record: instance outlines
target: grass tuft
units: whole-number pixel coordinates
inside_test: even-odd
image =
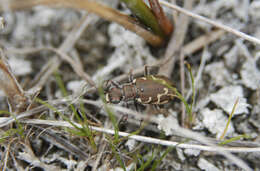
[[[125,3],[130,10],[131,10],[134,15],[138,17],[143,24],[150,28],[153,32],[161,37],[164,37],[164,34],[162,29],[161,29],[159,24],[156,18],[149,7],[142,1],[144,0],[120,0]]]
[[[9,137],[12,137],[16,135],[17,133],[23,140],[24,136],[24,128],[22,124],[16,119],[16,116],[8,111],[0,111],[0,115],[3,114],[7,114],[14,118],[14,119],[16,123],[17,128],[11,128],[5,131],[1,132],[0,133],[1,133],[0,136],[0,143],[2,143],[6,141]]]

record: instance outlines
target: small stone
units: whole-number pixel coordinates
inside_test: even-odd
[[[240,73],[242,78],[242,81],[246,87],[253,89],[251,90],[255,90],[259,88],[260,88],[260,70],[257,68],[256,63],[257,59],[260,58],[260,52],[256,59],[248,58],[247,57],[247,61],[243,63],[242,69]]]
[[[216,86],[224,86],[228,85],[232,82],[232,78],[230,74],[226,68],[225,67],[223,62],[217,62],[210,64],[205,67],[205,72],[209,74],[211,77],[213,81]]]
[[[239,49],[237,48],[240,48],[236,45],[230,49],[227,53],[225,53],[223,57],[225,58],[225,63],[229,68],[234,69],[236,67],[239,60],[238,59],[238,55]]]
[[[186,158],[183,153],[183,150],[179,148],[176,148],[177,153],[178,157],[182,162],[186,160]]]
[[[179,125],[177,119],[171,115],[169,115],[169,116],[165,118],[163,115],[159,115],[158,118],[158,128],[159,130],[163,130],[164,131],[166,136],[173,135],[173,131],[177,129],[178,129]]]
[[[185,149],[184,152],[186,155],[191,156],[195,156],[196,157],[200,154],[200,150],[194,149]]]
[[[68,82],[67,87],[67,89],[75,93],[76,92],[79,90],[81,90],[83,85],[85,84],[85,81],[80,81],[74,80],[76,81],[72,81]]]
[[[32,71],[31,62],[20,58],[21,59],[14,57],[13,57],[8,60],[10,66],[12,70],[16,76],[23,76],[31,73]]]
[[[128,147],[129,151],[132,151],[136,146],[136,140],[132,139],[129,139],[126,143],[125,145]]]
[[[205,159],[204,158],[200,158],[198,162],[198,166],[201,170],[208,171],[219,171],[219,169],[214,165]]]

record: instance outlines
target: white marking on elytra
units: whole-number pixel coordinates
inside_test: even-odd
[[[150,98],[146,101],[142,103],[144,103],[147,104],[151,102],[152,101],[152,97],[148,97]]]
[[[134,78],[133,83],[136,83],[136,79],[135,80]]]
[[[109,95],[107,92],[106,97],[106,101],[109,102],[110,102]]]
[[[147,78],[146,77],[142,77],[139,79],[147,80]]]
[[[155,103],[160,104],[165,104],[162,102],[160,102],[160,98],[164,95],[166,95],[167,96],[169,91],[168,88],[164,88],[163,91],[164,89],[164,93],[162,94],[158,94],[157,97],[157,102]]]
[[[146,101],[142,101],[142,99],[141,98],[137,98],[137,101],[144,104],[148,104],[152,101],[152,97],[148,97],[150,98]]]
[[[161,84],[166,85],[168,83],[163,79],[155,77],[152,75],[151,76],[152,80],[159,81]]]

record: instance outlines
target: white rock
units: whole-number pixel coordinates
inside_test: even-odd
[[[129,139],[126,143],[125,145],[128,147],[129,151],[131,151],[135,148],[136,144],[136,140],[132,139]]]
[[[203,120],[202,121],[205,126],[212,134],[216,134],[216,137],[219,138],[223,132],[225,128],[228,121],[228,117],[227,116],[223,114],[222,110],[217,109],[213,110],[211,110],[207,108],[205,108],[200,112],[203,118]],[[229,125],[228,129],[226,133],[226,136],[232,135],[234,132],[234,127],[232,121],[231,121]]]
[[[238,60],[238,56],[239,50],[237,45],[234,45],[228,52],[223,55],[223,56],[225,59],[225,63],[228,67],[233,69],[237,66]]]
[[[155,59],[151,54],[148,47],[147,47],[146,43],[142,38],[120,26],[114,23],[110,25],[108,29],[108,33],[111,39],[110,40],[110,44],[115,47],[115,51],[114,52],[110,57],[108,61],[108,64],[103,69],[99,70],[97,74],[94,75],[94,80],[101,76],[103,77],[107,75],[115,69],[117,68],[121,68],[125,73],[127,73],[132,69],[143,66],[146,63],[151,63],[156,60]]]
[[[207,97],[205,97],[199,100],[196,105],[195,107],[195,111],[197,111],[206,107],[210,101],[210,99],[207,95]]]
[[[234,10],[234,12],[236,15],[237,16],[241,19],[245,21],[247,21],[249,16],[249,4],[250,4],[249,0],[243,0],[241,1],[237,1],[236,7],[232,9]]]
[[[68,82],[67,87],[67,89],[73,92],[74,93],[78,92],[78,90],[81,90],[83,85],[85,84],[85,81],[80,80],[82,81],[74,80],[76,81],[72,81]]]
[[[186,158],[183,153],[183,150],[179,148],[176,148],[177,153],[178,157],[182,162],[186,160]]]
[[[57,17],[57,10],[42,6],[36,6],[34,9],[35,15],[33,15],[32,20],[37,21],[42,21],[40,22],[35,22],[31,24],[34,24],[36,26],[46,27],[46,26],[50,25],[51,22],[53,18]]]
[[[216,166],[209,162],[205,159],[204,158],[200,158],[198,162],[198,166],[201,170],[208,171],[219,171],[219,170]]]
[[[22,44],[24,46],[29,46],[29,47],[33,46],[32,40],[34,39],[33,36],[35,36],[31,33],[33,33],[33,29],[29,23],[29,21],[27,19],[28,16],[24,13],[26,12],[18,12],[16,16],[16,27],[14,27],[13,34],[13,39],[14,43],[18,44]]]
[[[239,101],[234,112],[234,115],[240,114],[244,114],[244,113],[248,114],[248,107],[250,107],[250,105],[246,103],[246,99],[244,98],[243,91],[242,87],[237,85],[238,86],[228,86],[221,89],[217,92],[210,95],[210,99],[218,106],[222,108],[223,110],[229,114],[231,113],[237,98],[239,98]]]
[[[130,171],[134,169],[135,165],[135,163],[133,163],[129,164],[126,168],[126,171]],[[124,171],[124,169],[122,168],[116,167],[118,168],[113,169],[109,169],[109,171]],[[101,171],[101,170],[100,169],[100,171]]]
[[[130,45],[135,46],[137,45],[142,46],[145,44],[145,41],[140,37],[134,33],[125,29],[124,27],[117,25],[119,24],[112,23],[114,24],[110,24],[108,29],[108,33],[110,36],[110,44],[113,46],[118,47],[126,45]]]
[[[225,67],[223,62],[216,62],[211,64],[210,64],[205,67],[205,72],[209,74],[211,77],[213,81],[216,86],[225,86],[232,82],[232,78],[230,74],[226,68]]]
[[[191,156],[195,156],[196,157],[200,154],[200,150],[194,149],[185,149],[184,152],[186,155]]]
[[[243,63],[242,69],[240,73],[242,78],[242,83],[243,81],[244,85],[253,90],[260,88],[260,71],[257,67],[256,65],[256,61],[260,58],[260,53],[258,53],[256,59],[251,58],[247,58],[247,61]]]
[[[258,20],[256,19],[260,19],[260,1],[258,0],[254,0],[256,1],[252,1],[252,3],[250,5],[249,14],[250,14],[252,18]]]
[[[31,62],[26,60],[14,57],[11,57],[8,61],[9,64],[13,72],[16,76],[19,76],[26,75],[32,72]]]
[[[158,118],[158,128],[159,130],[163,130],[164,131],[166,136],[173,135],[173,131],[179,128],[179,125],[177,119],[171,115],[169,115],[166,119],[163,115],[159,115]]]

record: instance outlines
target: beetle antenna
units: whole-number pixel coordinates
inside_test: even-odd
[[[122,87],[122,85],[121,87],[119,83],[115,81],[111,81],[111,82],[116,88],[120,88],[121,90]]]

